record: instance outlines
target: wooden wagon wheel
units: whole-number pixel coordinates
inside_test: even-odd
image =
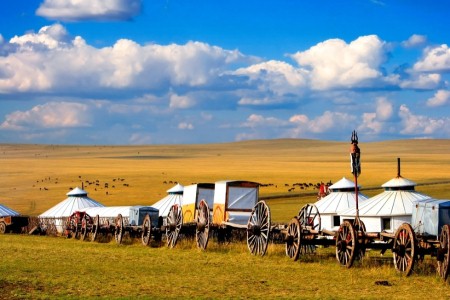
[[[2,234],[6,233],[6,223],[4,222],[0,222],[0,234]]]
[[[439,275],[445,280],[443,281],[447,280],[449,273],[450,250],[450,225],[446,224],[442,228],[441,234],[439,238],[439,245],[437,257],[437,268]]]
[[[146,214],[142,224],[142,232],[141,239],[142,243],[144,246],[148,246],[150,244],[151,236],[151,218],[149,214]]]
[[[410,224],[404,222],[397,230],[395,234],[393,246],[393,255],[394,265],[397,270],[407,276],[411,274],[416,259],[416,255],[417,240],[414,232]]]
[[[196,226],[196,239],[197,247],[204,250],[207,246],[209,238],[210,218],[210,213],[208,205],[206,201],[205,200],[201,200],[197,209]]]
[[[301,242],[301,228],[300,223],[297,217],[294,217],[289,223],[288,225],[286,239],[286,254],[287,256],[295,261],[299,258]]]
[[[321,219],[319,211],[317,207],[313,204],[305,204],[300,210],[297,217],[300,223],[301,229],[306,231],[310,231],[312,230],[317,232],[321,230]],[[301,254],[310,254],[314,253],[316,249],[316,245],[306,244],[301,244],[300,251]],[[302,239],[314,239],[314,234],[309,235],[303,234]]]
[[[177,205],[173,205],[170,210],[167,219],[168,225],[166,228],[167,241],[167,245],[170,249],[171,248],[175,247],[176,244],[178,239],[179,233],[181,229],[183,219],[182,212],[182,208]]]
[[[98,214],[97,214],[93,221],[93,223],[91,229],[91,240],[92,242],[96,240],[97,236],[98,235],[100,218]]]
[[[336,257],[340,264],[345,267],[350,268],[354,262],[357,245],[356,233],[354,227],[352,223],[348,221],[344,221],[340,226],[336,239]]]
[[[267,249],[271,223],[270,216],[270,209],[264,201],[259,201],[252,210],[247,226],[247,244],[248,248],[252,254],[257,255],[264,256]]]
[[[81,223],[81,228],[80,233],[81,233],[80,238],[83,242],[85,240],[87,233],[88,229],[87,228],[88,223],[87,218],[88,217],[86,214],[86,216],[82,218]]]
[[[357,238],[357,249],[355,259],[360,260],[364,258],[366,250],[366,245],[368,242],[368,240],[366,236],[366,227],[363,221],[359,218],[355,218],[353,222],[353,224]]]
[[[117,244],[121,244],[124,232],[124,227],[123,218],[121,214],[119,214],[115,219],[115,235],[114,233],[115,239]]]
[[[74,213],[69,217],[67,222],[65,234],[67,238],[76,238],[78,233],[78,219],[76,213]]]

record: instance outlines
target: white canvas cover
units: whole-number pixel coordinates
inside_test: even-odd
[[[326,196],[315,203],[316,206],[321,216],[321,225],[322,229],[334,231],[338,229],[340,224],[340,220],[336,220],[333,218],[339,214],[337,213],[356,206],[356,201],[355,186],[353,182],[343,177],[342,179],[329,187],[330,193]],[[359,204],[363,203],[369,198],[358,191],[358,200]]]
[[[196,207],[201,200],[205,200],[209,207],[212,211],[214,200],[214,184],[202,183],[200,184],[193,184],[185,187],[183,193],[182,204],[183,206],[195,203]]]
[[[222,204],[226,204],[226,210],[251,210],[258,201],[258,189],[253,187],[239,186],[240,181],[233,181],[219,181],[215,183],[214,203]]]
[[[77,187],[65,195],[69,196],[64,200],[38,216],[41,218],[49,218],[68,217],[74,212],[83,209],[83,208],[96,206],[99,207],[103,207],[104,205],[92,199],[87,196],[87,192]]]
[[[41,222],[41,224],[45,224],[44,228],[50,224],[54,224],[58,232],[62,233],[64,229],[64,225],[68,218],[73,212],[78,211],[84,208],[89,207],[103,207],[104,205],[88,197],[86,191],[77,187],[66,194],[69,197],[64,200],[38,216]]]
[[[159,216],[162,217],[167,217],[171,207],[175,204],[180,205],[180,207],[182,203],[184,187],[180,184],[178,184],[171,188],[172,189],[167,190],[168,194],[168,195],[163,198],[155,203],[151,205],[153,207],[159,210]]]
[[[365,224],[367,232],[380,232],[384,230],[390,232],[395,232],[398,227],[404,222],[410,223],[413,210],[416,201],[421,201],[430,199],[430,197],[414,190],[415,183],[400,176],[389,181],[382,185],[385,190],[381,193],[365,201],[359,207],[359,214],[360,218]],[[356,208],[354,207],[340,212],[341,220],[354,218],[356,214]]]
[[[0,204],[0,217],[12,216],[16,216],[20,215],[19,213],[8,207]]]
[[[108,207],[87,207],[79,210],[86,212],[89,216],[94,217],[97,215],[102,218],[110,218],[114,219],[115,218],[120,214],[124,217],[128,217],[130,213],[130,208],[133,206],[112,206]]]

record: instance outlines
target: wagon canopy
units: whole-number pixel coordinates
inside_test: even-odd
[[[215,187],[214,183],[198,183],[190,185],[184,187],[183,195],[182,200],[183,222],[186,223],[193,222],[196,215],[196,211],[202,199],[206,202],[211,212],[212,210],[214,201]]]
[[[167,217],[171,207],[175,204],[180,205],[181,207],[183,196],[184,186],[180,184],[176,184],[176,185],[168,190],[167,191],[168,195],[163,198],[155,203],[151,205],[153,207],[159,210],[159,216],[162,217]]]
[[[450,224],[450,200],[444,200],[430,199],[415,203],[415,208],[413,209],[411,225],[415,230],[415,232],[423,235],[427,235],[440,236],[441,232],[442,226],[446,224]]]
[[[87,196],[88,192],[77,187],[66,194],[69,197],[64,200],[43,213],[38,218],[55,218],[68,217],[74,212],[86,207],[103,207],[104,205],[94,200]]]
[[[336,230],[340,224],[340,220],[338,213],[347,209],[354,207],[356,204],[355,183],[344,177],[342,179],[329,187],[330,193],[326,196],[315,203],[315,205],[321,215],[322,228],[329,230]],[[358,201],[363,204],[368,198],[367,196],[359,192],[360,185],[358,185]]]
[[[13,216],[19,216],[20,214],[12,209],[4,205],[0,204],[0,217]]]
[[[365,224],[368,232],[378,232],[385,231],[394,232],[404,222],[410,223],[413,210],[416,202],[429,199],[431,197],[415,191],[415,183],[400,176],[399,176],[382,185],[385,191],[363,202],[359,209],[359,215],[361,219]],[[354,207],[340,212],[341,220],[345,219],[354,218],[357,209]]]
[[[259,199],[259,184],[255,182],[229,180],[227,181],[219,181],[215,183],[213,218],[213,222],[217,224],[221,224],[224,222],[229,222],[242,225],[243,224],[247,224],[249,217],[253,208]]]

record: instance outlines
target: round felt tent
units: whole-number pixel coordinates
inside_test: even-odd
[[[384,191],[381,193],[365,201],[359,208],[359,214],[361,221],[363,221],[366,227],[366,231],[379,233],[383,231],[390,232],[395,232],[400,225],[405,222],[411,223],[412,212],[416,201],[430,200],[430,196],[425,195],[416,191],[415,190],[416,183],[400,176],[398,176],[383,184]],[[348,219],[354,219],[356,212],[356,208],[354,207],[338,213],[341,217],[341,221]]]
[[[329,187],[330,193],[326,196],[315,203],[321,217],[321,228],[332,231],[338,230],[341,222],[340,217],[338,213],[347,209],[354,207],[356,204],[355,183],[344,177],[342,179]],[[359,203],[363,203],[369,198],[360,192],[359,191],[360,185],[358,185],[358,199]]]
[[[39,216],[40,223],[44,230],[49,226],[56,226],[56,230],[60,233],[62,233],[64,229],[64,225],[68,218],[73,212],[78,211],[84,208],[89,207],[103,207],[104,205],[94,200],[87,196],[88,193],[84,190],[77,187],[76,188],[67,193],[67,198],[51,208],[46,211]]]
[[[176,185],[168,190],[167,191],[168,195],[163,198],[152,205],[150,206],[159,210],[159,216],[164,218],[167,217],[171,207],[175,204],[176,204],[181,206],[183,197],[184,186],[180,184],[176,184]]]

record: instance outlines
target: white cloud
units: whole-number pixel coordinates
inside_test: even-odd
[[[408,40],[402,42],[403,47],[407,48],[411,48],[421,46],[427,43],[427,37],[423,35],[413,34],[414,35],[410,36]]]
[[[181,96],[174,94],[173,93],[170,97],[170,101],[169,106],[170,108],[179,109],[186,109],[192,107],[196,104],[196,101],[187,96]]]
[[[87,1],[73,0],[44,0],[44,1],[37,10],[36,14],[49,19],[65,21],[74,21],[97,20],[101,21],[118,20],[130,20],[141,12],[141,0],[91,0]]]
[[[287,122],[283,120],[273,117],[265,117],[261,115],[255,114],[251,114],[244,123],[241,124],[240,127],[256,128],[259,127],[278,127],[287,125]]]
[[[441,82],[441,75],[436,73],[421,73],[417,74],[412,74],[412,75],[411,79],[407,79],[402,81],[399,85],[401,88],[408,89],[434,89],[438,87]]]
[[[376,118],[381,121],[385,121],[390,119],[393,115],[393,111],[394,111],[393,105],[390,101],[383,97],[381,97],[377,99],[376,104]]]
[[[402,105],[399,111],[399,115],[402,121],[402,128],[400,132],[401,134],[410,135],[433,135],[436,137],[447,137],[450,133],[450,118],[434,118],[426,116],[413,114],[410,110],[406,105]]]
[[[423,58],[414,64],[413,68],[415,71],[432,72],[450,71],[450,51],[449,47],[445,44],[433,48],[431,47],[425,49]]]
[[[259,86],[260,90],[269,90],[278,95],[281,95],[289,93],[293,93],[297,94],[306,86],[308,73],[306,70],[298,69],[284,62],[271,60],[269,61],[253,65],[245,68],[241,68],[235,71],[234,74],[239,75],[245,75],[249,77],[251,81],[260,81]]]
[[[152,138],[149,134],[137,133],[133,133],[130,137],[128,141],[131,144],[136,145],[151,144],[152,142]]]
[[[38,105],[27,111],[16,111],[6,116],[5,121],[0,125],[0,129],[7,130],[39,129],[46,128],[62,128],[85,127],[90,126],[91,124],[90,116],[88,110],[88,106],[84,104],[69,102],[50,102],[42,105]]]
[[[331,39],[318,44],[305,51],[293,54],[292,58],[302,67],[311,69],[311,88],[321,90],[340,87],[347,88],[372,86],[374,81],[382,78],[382,74],[379,69],[381,65],[386,59],[385,48],[385,43],[374,35],[360,37],[349,44],[340,39]]]
[[[427,106],[432,107],[437,107],[445,105],[450,103],[450,91],[446,90],[438,90],[433,97],[427,100]]]
[[[194,129],[194,125],[190,123],[186,122],[182,122],[178,124],[178,129],[185,130],[192,130]]]
[[[123,39],[116,42],[113,46],[98,49],[89,45],[80,37],[70,38],[64,28],[59,24],[43,27],[38,33],[27,34],[10,40],[10,44],[16,46],[16,51],[10,53],[6,56],[0,56],[0,93],[43,91],[53,90],[76,93],[81,90],[86,91],[94,91],[116,89],[130,89],[135,88],[151,90],[160,90],[178,86],[189,87],[205,86],[215,81],[233,63],[245,58],[237,50],[231,51],[199,42],[189,42],[184,45],[171,44],[166,46],[153,44],[142,46],[130,40]]]

